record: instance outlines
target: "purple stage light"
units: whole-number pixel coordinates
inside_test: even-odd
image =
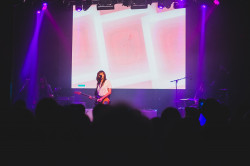
[[[75,5],[75,10],[78,12],[82,11],[83,7],[82,3],[77,3],[77,5]]]
[[[217,5],[221,4],[220,3],[219,0],[214,0],[214,4]]]
[[[161,3],[158,3],[158,7],[159,9],[163,9],[164,7],[165,6]]]
[[[43,5],[42,10],[46,10],[47,8],[47,3],[43,3]]]
[[[159,9],[163,9],[164,7],[164,1],[163,0],[159,0],[158,3],[158,7]]]
[[[39,37],[41,25],[43,18],[44,12],[43,12],[40,10],[37,11],[36,20],[36,24],[31,42],[30,43],[29,48],[24,61],[23,66],[21,70],[20,77],[21,82],[25,82],[25,81],[28,77],[29,81],[29,85],[27,87],[27,92],[25,98],[27,108],[32,111],[34,110],[39,98],[39,94],[38,92],[39,88],[38,86],[39,84],[37,80],[38,76],[38,59]]]
[[[163,6],[158,6],[159,9],[163,9]]]
[[[174,6],[173,4],[174,9],[186,8],[187,6],[187,1],[185,0],[174,0],[174,4],[173,2]]]
[[[204,3],[201,7],[201,21],[200,26],[201,24],[200,31],[200,35],[199,52],[198,60],[197,77],[197,81],[196,88],[199,89],[202,87],[203,87],[203,83],[205,79],[204,73],[205,73],[205,50],[206,42],[205,44],[206,39],[205,36],[206,28],[205,30],[206,20],[206,7],[207,7]]]

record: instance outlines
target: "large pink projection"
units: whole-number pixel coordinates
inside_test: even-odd
[[[100,70],[104,70],[107,75],[107,79],[111,80],[112,88],[143,89],[175,89],[175,83],[170,81],[185,77],[186,59],[186,51],[185,47],[186,43],[186,22],[185,18],[186,14],[185,9],[165,9],[161,10],[157,8],[157,4],[148,5],[148,9],[137,9],[133,10],[120,4],[116,4],[115,10],[103,11],[97,11],[96,6],[92,6],[86,11],[77,12],[73,8],[73,24],[72,79],[72,88],[96,88],[96,73]],[[185,89],[185,79],[178,82],[178,89]]]

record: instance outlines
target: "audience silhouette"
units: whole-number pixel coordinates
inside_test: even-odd
[[[1,149],[5,153],[4,158],[8,161],[10,165],[25,164],[32,164],[31,160],[39,161],[43,165],[47,165],[50,161],[54,161],[54,165],[73,165],[77,163],[98,165],[103,164],[113,164],[117,165],[134,163],[138,164],[161,165],[161,163],[172,165],[179,165],[183,164],[190,165],[234,165],[233,162],[246,161],[249,143],[250,114],[250,110],[245,110],[241,117],[233,118],[229,111],[229,108],[212,98],[206,99],[202,108],[186,107],[186,116],[182,118],[178,110],[173,107],[168,107],[163,110],[161,116],[152,119],[148,119],[137,109],[127,104],[122,102],[110,105],[97,104],[93,109],[93,122],[85,113],[85,107],[80,104],[60,105],[52,98],[43,98],[37,103],[34,115],[28,110],[24,101],[20,100],[16,101],[9,110],[3,110],[0,112],[1,132],[0,140],[1,144]],[[200,115],[203,115],[206,119],[205,125],[201,126],[199,122]]]

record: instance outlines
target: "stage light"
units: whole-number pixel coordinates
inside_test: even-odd
[[[79,12],[82,11],[82,5],[83,7],[82,2],[82,0],[77,0],[75,3],[75,10]]]
[[[159,9],[163,9],[165,6],[168,10],[170,8],[174,0],[158,0],[158,7]]]
[[[221,4],[220,3],[219,0],[214,0],[214,4],[217,5]]]
[[[82,10],[82,5],[80,4],[76,5],[75,6],[75,10],[79,12]]]
[[[46,10],[47,8],[47,3],[45,1],[43,4],[42,10]]]
[[[76,6],[76,11],[80,12],[82,10],[82,6]]]
[[[163,9],[164,7],[164,5],[163,0],[158,0],[158,7],[159,9]]]
[[[188,3],[187,0],[177,0],[174,2],[174,6],[173,6],[175,9],[186,8]]]
[[[113,10],[114,8],[114,4],[117,2],[113,0],[100,0],[97,4],[97,10]]]
[[[132,0],[131,7],[131,9],[146,9],[148,7],[148,3],[147,0]]]
[[[114,5],[112,4],[103,5],[101,4],[97,4],[97,10],[114,10]]]
[[[207,6],[203,4],[202,7],[204,10]]]
[[[40,14],[42,12],[39,10],[38,9],[37,14]]]
[[[164,5],[163,4],[159,4],[158,2],[158,7],[159,9],[163,9],[164,7]]]

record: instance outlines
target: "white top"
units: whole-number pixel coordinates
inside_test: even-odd
[[[98,85],[97,90],[97,92],[99,96],[104,96],[107,92],[108,94],[108,89],[110,88],[111,90],[112,86],[111,88],[111,84],[109,80],[106,80],[101,88],[100,85]]]

